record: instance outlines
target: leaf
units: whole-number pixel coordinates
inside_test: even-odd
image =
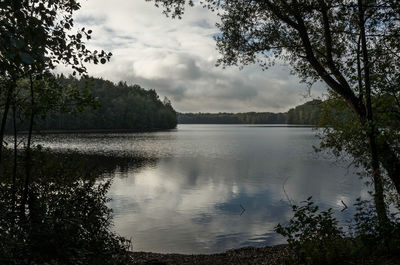
[[[19,55],[21,59],[24,63],[29,65],[33,63],[34,61],[34,59],[27,53],[23,52],[19,52]]]

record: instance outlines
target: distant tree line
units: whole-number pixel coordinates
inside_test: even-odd
[[[280,124],[285,123],[286,117],[285,113],[271,113],[265,112],[261,113],[251,112],[245,113],[178,113],[178,123],[185,124],[194,124],[198,123],[203,124],[267,124]]]
[[[322,108],[323,102],[320,100],[312,100],[289,110],[287,113],[286,118],[286,124],[296,124],[315,125],[319,124]]]
[[[67,88],[73,88],[84,93],[93,98],[94,103],[91,108],[77,108],[73,113],[64,111],[65,105],[59,108],[59,112],[54,112],[44,117],[36,117],[35,122],[35,128],[39,130],[123,130],[141,130],[168,129],[175,128],[177,123],[176,113],[167,97],[162,102],[154,89],[147,90],[142,88],[138,85],[128,85],[124,82],[115,83],[97,78],[85,78],[77,79],[71,76],[67,77],[62,75],[56,78],[60,86]],[[27,130],[27,124],[23,123],[18,126],[20,130]],[[11,121],[8,129],[11,130]]]
[[[291,109],[285,113],[258,112],[236,113],[178,113],[178,123],[183,124],[288,124],[311,125],[316,125],[319,123],[322,100],[313,100]]]

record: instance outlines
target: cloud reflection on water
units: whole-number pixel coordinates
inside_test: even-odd
[[[331,207],[339,210],[343,207],[338,203],[342,200],[348,205],[352,204],[357,196],[363,195],[363,188],[357,176],[346,168],[346,164],[335,163],[327,157],[314,154],[311,145],[317,143],[310,128],[267,128],[236,126],[191,125],[187,126],[180,125],[176,131],[141,134],[99,135],[78,136],[73,139],[58,137],[53,146],[44,140],[42,144],[61,149],[71,145],[86,152],[101,152],[113,156],[134,154],[150,158],[139,165],[134,162],[116,167],[110,173],[115,177],[109,194],[112,199],[110,205],[114,212],[115,230],[122,235],[133,239],[134,250],[187,253],[210,253],[247,245],[273,244],[282,243],[282,239],[272,231],[277,222],[285,222],[291,217],[291,210],[283,189],[283,183],[287,194],[293,201],[298,202],[310,196],[323,208]],[[343,219],[351,215],[351,211],[346,211],[339,217]],[[245,212],[241,215],[242,210],[241,205],[245,208]]]

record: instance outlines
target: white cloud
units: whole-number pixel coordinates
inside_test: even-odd
[[[145,88],[153,88],[162,96],[171,98],[173,105],[178,111],[187,112],[210,112],[227,111],[231,112],[250,111],[285,111],[291,107],[305,101],[301,95],[306,93],[305,85],[300,85],[297,78],[289,75],[289,69],[279,65],[264,72],[257,66],[247,66],[242,71],[233,67],[225,69],[215,66],[216,60],[219,56],[212,36],[219,31],[214,25],[218,20],[217,16],[209,11],[200,7],[188,8],[182,20],[167,18],[162,14],[162,10],[155,7],[153,3],[142,0],[115,0],[111,1],[103,0],[88,0],[82,2],[82,9],[75,15],[76,28],[85,27],[93,29],[93,38],[87,46],[94,49],[102,49],[113,52],[112,60],[105,65],[88,65],[89,74],[94,76],[101,77],[117,82],[121,80],[132,84],[136,83]],[[316,89],[317,96],[321,93],[322,89]]]

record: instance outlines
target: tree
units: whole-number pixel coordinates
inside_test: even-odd
[[[368,168],[373,176],[375,191],[375,202],[380,218],[383,222],[387,220],[383,194],[382,174],[386,172],[399,194],[400,192],[400,166],[398,138],[398,128],[391,126],[387,128],[395,145],[385,138],[386,132],[378,127],[374,111],[373,100],[378,94],[384,93],[396,103],[391,106],[392,111],[398,112],[400,106],[398,102],[400,77],[399,73],[400,45],[399,39],[400,27],[400,1],[394,0],[307,0],[205,0],[202,5],[218,12],[221,22],[217,25],[221,32],[216,38],[218,49],[223,56],[217,63],[224,65],[243,65],[258,63],[265,69],[276,61],[287,61],[292,67],[293,71],[305,82],[312,84],[319,81],[324,82],[333,93],[345,101],[347,107],[355,114],[355,118],[360,122],[362,137],[368,144]],[[186,3],[193,4],[193,1],[177,0],[154,0],[157,6],[163,6],[165,14],[170,14],[174,17],[182,17]]]
[[[52,72],[58,64],[72,68],[73,74],[86,75],[86,63],[105,63],[111,58],[111,53],[87,50],[84,42],[90,39],[92,31],[83,28],[74,33],[70,32],[73,26],[73,13],[81,7],[77,0],[54,0],[50,1],[38,0],[5,0],[0,2],[0,112],[1,116],[0,139],[0,162],[1,196],[0,237],[5,241],[1,243],[0,260],[8,264],[126,264],[127,241],[110,231],[110,211],[106,205],[108,184],[99,183],[95,178],[99,175],[93,170],[88,174],[82,171],[90,163],[79,165],[80,160],[57,159],[55,155],[42,152],[40,148],[31,148],[33,126],[37,116],[44,118],[52,111],[73,110],[71,104],[79,104],[78,111],[93,101],[89,94],[72,86],[62,86],[54,76]],[[12,129],[14,136],[14,157],[2,156],[4,135],[8,120],[12,122]],[[17,118],[22,119],[28,126],[28,134],[24,152],[17,151]],[[13,116],[9,120],[10,110]]]
[[[18,79],[26,78],[30,80],[31,121],[35,114],[33,106],[35,103],[33,82],[41,79],[59,64],[63,64],[72,68],[75,74],[86,74],[85,62],[104,63],[111,57],[111,53],[91,51],[86,48],[84,40],[90,40],[92,31],[84,28],[73,34],[68,31],[73,27],[73,13],[80,8],[80,4],[75,0],[57,0],[53,1],[35,0],[27,0],[21,1],[5,0],[0,3],[0,52],[1,100],[3,107],[0,131],[0,164],[3,145],[4,133],[10,107],[15,96]]]
[[[51,72],[56,66],[61,64],[73,69],[73,74],[86,75],[85,63],[105,63],[111,58],[111,53],[91,51],[85,47],[85,40],[90,40],[92,31],[83,28],[74,33],[69,32],[73,26],[73,13],[80,8],[80,4],[75,0],[57,0],[53,1],[35,0],[27,0],[19,1],[5,0],[0,3],[0,102],[1,109],[0,146],[0,166],[5,159],[2,157],[5,131],[10,109],[12,109],[13,130],[14,138],[14,169],[12,175],[13,196],[14,200],[13,211],[16,205],[16,182],[18,157],[17,152],[17,139],[16,116],[23,116],[28,125],[28,134],[25,146],[24,166],[25,174],[22,183],[21,199],[19,204],[20,222],[28,221],[27,215],[32,215],[32,211],[26,212],[26,205],[31,206],[34,199],[31,190],[31,177],[32,161],[31,148],[33,127],[36,116],[46,116],[48,112],[56,109],[62,104],[61,99],[66,98],[79,99],[80,103],[90,101],[90,98],[80,94],[78,90],[60,87]],[[2,168],[2,173],[6,172],[6,168]]]
[[[287,114],[287,123],[290,124],[306,124],[315,125],[319,124],[322,101],[320,100],[312,100],[289,110]]]
[[[102,171],[114,172],[116,165],[125,165],[133,162],[127,158],[123,159],[115,158],[119,161],[110,163],[109,157],[98,155],[90,156],[72,152],[61,154],[52,153],[46,150],[34,149],[32,157],[35,167],[32,168],[32,181],[30,189],[29,222],[22,222],[14,210],[15,199],[13,197],[14,192],[9,185],[8,175],[0,175],[0,236],[0,256],[1,264],[14,264],[18,265],[35,264],[114,264],[131,264],[132,260],[129,256],[130,241],[119,236],[111,229],[112,223],[111,209],[107,206],[109,199],[107,195],[111,180],[99,179]],[[22,195],[23,178],[17,178],[17,198],[20,199]],[[4,165],[5,171],[13,169],[6,155]],[[19,164],[18,174],[24,174],[23,165]]]
[[[171,129],[176,127],[176,113],[168,101],[162,102],[154,92],[154,90],[147,90],[137,85],[127,85],[121,82],[117,84],[97,78],[83,78],[77,79],[71,76],[67,78],[60,76],[50,83],[58,83],[57,87],[53,88],[48,87],[52,84],[44,85],[36,85],[36,91],[35,96],[38,100],[37,116],[35,120],[35,128],[39,130],[94,130],[98,129],[115,130],[140,130]],[[79,109],[73,107],[87,105],[92,101],[96,102],[95,108]],[[28,130],[29,122],[26,122],[18,125],[21,130]],[[7,128],[7,132],[12,131],[12,123],[10,118]],[[154,122],[153,124],[148,123],[145,114],[146,112]],[[20,109],[20,113],[27,112]],[[52,102],[53,104],[46,104],[46,102]]]

